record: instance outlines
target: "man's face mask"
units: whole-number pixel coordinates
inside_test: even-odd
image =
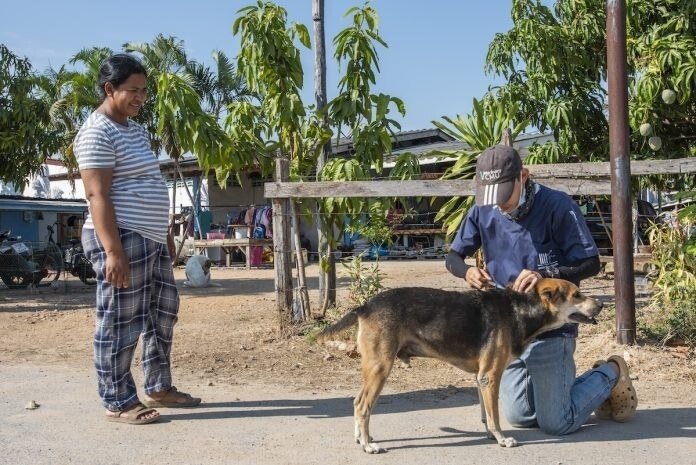
[[[503,215],[509,219],[515,219],[520,209],[524,204],[526,200],[526,187],[524,183],[521,186],[521,191],[520,196],[518,200],[518,204],[511,210],[507,212],[501,210],[497,207]]]

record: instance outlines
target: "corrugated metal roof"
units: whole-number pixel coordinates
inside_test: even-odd
[[[453,140],[452,141],[432,143],[395,150],[389,155],[385,157],[384,164],[385,167],[393,167],[399,155],[410,152],[417,156],[421,165],[451,161],[455,161],[457,157],[428,156],[429,153],[435,151],[460,151],[470,149],[469,145],[463,141]],[[528,153],[528,147],[536,143],[543,143],[549,140],[553,140],[553,135],[549,133],[545,133],[533,132],[535,133],[522,134],[518,135],[513,144],[517,149],[524,160]]]
[[[45,199],[14,196],[0,196],[0,211],[35,211],[54,212],[81,213],[87,210],[87,204],[85,200]]]

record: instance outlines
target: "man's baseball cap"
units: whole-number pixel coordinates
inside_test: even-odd
[[[499,144],[483,151],[478,158],[476,168],[476,205],[501,205],[509,200],[513,192],[515,181],[519,179],[522,168],[522,161],[518,152],[510,146]]]

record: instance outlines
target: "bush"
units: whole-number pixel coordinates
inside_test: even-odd
[[[696,235],[694,231],[696,227],[696,210],[688,208],[680,211],[670,224],[654,225],[650,228],[650,242],[653,248],[652,259],[656,269],[656,278],[654,284],[656,291],[653,295],[651,304],[660,310],[655,321],[650,324],[643,325],[643,330],[648,334],[658,338],[665,342],[683,342],[692,347],[696,346],[696,274]]]
[[[664,343],[683,344],[696,349],[696,308],[691,303],[679,304],[679,303],[669,309],[663,308],[656,314],[656,318],[649,322],[645,321],[639,324],[639,329],[646,337],[658,340]]]
[[[363,264],[362,257],[356,256],[351,260],[343,263],[344,268],[351,280],[349,291],[350,300],[357,306],[362,305],[378,293],[383,289],[382,280],[383,276],[379,270],[378,261],[368,268]]]

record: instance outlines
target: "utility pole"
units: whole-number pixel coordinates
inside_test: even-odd
[[[607,0],[607,62],[609,114],[608,112],[610,156],[613,249],[614,271],[614,286],[616,302],[616,320],[617,342],[621,344],[634,344],[636,335],[634,272],[632,237],[633,231],[630,171],[627,77],[626,18],[625,0]]]

